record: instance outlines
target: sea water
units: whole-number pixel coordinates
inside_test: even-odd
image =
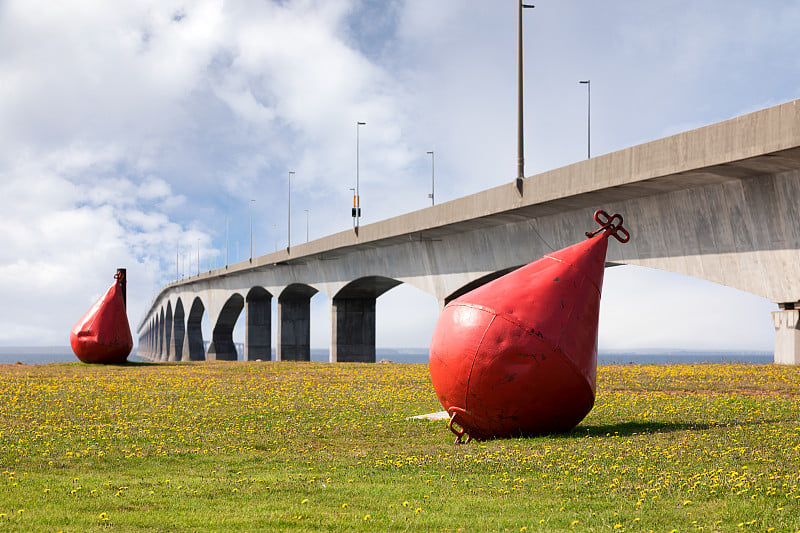
[[[773,353],[765,351],[701,351],[677,350],[606,351],[601,350],[597,359],[600,365],[615,364],[678,364],[705,363],[728,364],[733,363],[756,364],[771,364],[773,360]],[[77,362],[78,360],[69,347],[0,347],[0,364],[43,364],[69,362]],[[386,360],[397,363],[428,364],[428,352],[426,348],[395,349],[376,348],[376,361]],[[317,362],[326,362],[330,359],[328,349],[311,349],[311,360]],[[146,361],[134,354],[127,359],[133,362]],[[241,345],[239,345],[240,359],[241,357]]]

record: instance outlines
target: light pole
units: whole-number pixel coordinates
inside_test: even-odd
[[[226,269],[229,263],[229,225],[230,217],[226,217]]]
[[[590,80],[579,81],[580,84],[587,84],[587,103],[588,101],[587,110],[587,159],[591,158],[590,142],[591,140],[591,131],[590,127],[591,123],[591,99]]]
[[[253,254],[253,218],[252,207],[255,200],[251,199],[249,204],[250,210],[250,262],[252,262]]]
[[[273,224],[274,231],[275,237],[275,250],[277,253],[278,247],[278,226],[277,224]]]
[[[287,252],[291,247],[291,176],[296,173],[293,171],[289,171],[288,188],[288,208],[287,231]]]
[[[431,192],[429,196],[431,200],[431,206],[435,205],[435,200],[434,196],[435,192],[435,158],[434,151],[428,151],[427,154],[431,155],[432,182],[431,187]]]
[[[354,209],[355,225],[356,230],[359,227],[361,211],[360,210],[360,144],[359,127],[367,124],[365,122],[356,122],[357,129],[357,179],[355,195],[355,205]]]
[[[306,230],[307,228],[306,234],[306,238],[307,236],[306,242],[309,242],[309,210],[307,209],[305,209],[307,225],[306,223]]]
[[[518,159],[516,184],[519,194],[522,194],[522,181],[524,177],[524,150],[523,127],[523,28],[523,21],[522,14],[524,8],[534,8],[535,6],[531,4],[525,4],[520,0],[519,5],[518,30],[518,136]]]
[[[197,242],[197,271],[198,277],[200,274],[200,240],[198,237]]]

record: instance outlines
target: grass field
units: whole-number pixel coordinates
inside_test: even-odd
[[[440,410],[425,365],[208,362],[107,367],[72,364],[0,366],[0,531],[387,531],[800,531],[800,368],[744,365],[600,366],[596,407],[572,433],[557,436],[477,442],[455,447],[444,422],[406,420],[408,416]]]

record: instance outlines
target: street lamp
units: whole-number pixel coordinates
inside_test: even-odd
[[[580,84],[587,84],[587,100],[588,104],[587,109],[587,159],[591,158],[590,141],[591,139],[590,134],[591,132],[590,128],[591,120],[591,101],[590,80],[579,81]]]
[[[305,209],[307,225],[306,237],[307,237],[306,242],[309,242],[309,210],[307,209]]]
[[[431,155],[432,174],[432,178],[431,193],[428,195],[431,200],[432,207],[435,203],[434,195],[435,191],[435,158],[434,151],[428,151],[427,154]]]
[[[277,253],[278,247],[278,226],[277,224],[273,224],[275,239],[275,250]]]
[[[226,269],[229,263],[229,225],[230,217],[226,217]]]
[[[288,209],[287,232],[287,252],[291,247],[291,176],[296,173],[293,171],[289,171],[288,190]]]
[[[249,204],[250,210],[250,262],[252,262],[253,254],[253,217],[252,208],[255,201],[254,199],[251,199]]]
[[[522,181],[524,177],[524,151],[523,128],[523,33],[522,14],[524,8],[534,8],[535,6],[531,4],[525,4],[520,0],[519,4],[518,31],[518,137],[518,159],[516,185],[519,194],[522,194]]]
[[[360,208],[360,146],[359,127],[367,124],[365,122],[356,122],[357,129],[357,180],[354,201],[353,215],[355,219],[354,226],[357,230],[359,226],[361,212]]]
[[[197,242],[197,271],[198,277],[200,274],[200,240],[198,237]]]

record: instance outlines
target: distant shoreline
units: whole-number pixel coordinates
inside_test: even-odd
[[[688,350],[672,350],[642,349],[623,351],[601,350],[598,357],[598,364],[680,364],[699,363],[722,364],[738,363],[751,364],[773,364],[773,352],[762,351]],[[30,365],[69,362],[78,362],[70,347],[57,346],[43,347],[0,347],[0,364],[14,364],[18,362]],[[397,363],[428,364],[428,348],[377,348],[376,361],[384,359]],[[328,362],[328,349],[311,349],[311,359],[315,362]],[[145,360],[133,354],[128,360],[134,362],[144,362]]]

